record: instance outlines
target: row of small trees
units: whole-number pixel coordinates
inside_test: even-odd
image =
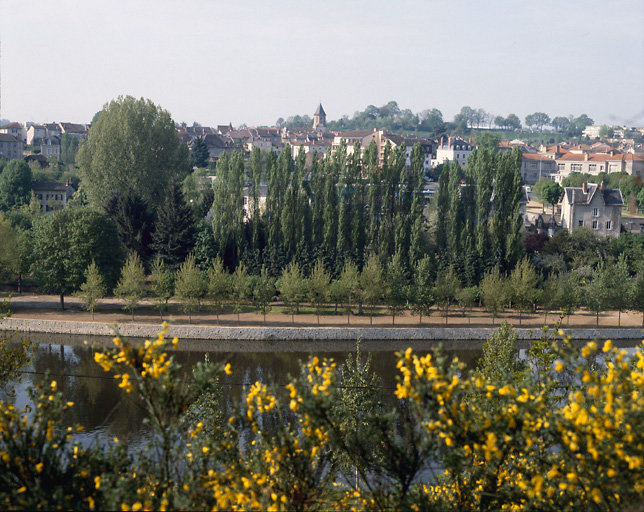
[[[456,270],[451,266],[442,272],[434,273],[432,260],[427,256],[419,261],[410,280],[405,272],[405,267],[398,253],[383,267],[377,255],[371,254],[361,272],[352,261],[346,262],[338,278],[334,280],[320,259],[307,277],[297,262],[291,262],[276,280],[264,266],[258,275],[250,275],[242,263],[230,274],[218,257],[206,271],[200,270],[193,255],[189,255],[176,273],[167,268],[161,259],[154,260],[151,271],[149,291],[161,316],[171,298],[176,297],[189,317],[205,302],[219,315],[227,304],[239,315],[245,305],[252,304],[265,314],[276,297],[286,305],[293,321],[302,303],[311,304],[315,309],[318,320],[323,306],[327,304],[344,307],[349,325],[353,307],[357,306],[360,313],[366,305],[372,322],[375,309],[385,304],[392,316],[393,325],[397,316],[410,309],[419,316],[419,323],[437,307],[444,315],[447,324],[450,307],[457,304],[463,313],[480,304],[495,318],[508,306],[518,311],[520,325],[524,313],[541,309],[547,322],[548,311],[559,310],[569,316],[582,306],[595,313],[598,325],[600,311],[617,310],[620,324],[622,311],[630,309],[644,312],[644,273],[631,277],[623,257],[612,265],[602,261],[589,273],[577,271],[542,279],[527,258],[522,259],[510,273],[504,275],[496,267],[484,275],[479,286],[463,286]],[[146,275],[143,264],[135,252],[126,259],[114,294],[124,300],[124,308],[130,311],[134,320],[134,311],[146,294]],[[97,265],[93,261],[86,271],[86,279],[78,294],[93,314],[99,299],[106,294],[107,290]]]

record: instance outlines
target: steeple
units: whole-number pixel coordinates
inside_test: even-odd
[[[326,131],[326,114],[320,102],[314,114],[313,119],[313,129],[317,131]]]

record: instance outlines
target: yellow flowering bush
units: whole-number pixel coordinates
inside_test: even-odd
[[[639,509],[644,503],[644,344],[630,357],[610,342],[591,342],[576,350],[567,339],[535,343],[526,368],[515,372],[509,358],[507,372],[468,371],[458,359],[450,360],[439,351],[418,355],[409,349],[398,355],[399,378],[387,406],[384,391],[375,389],[356,358],[353,376],[330,359],[310,358],[284,388],[260,381],[246,387],[241,402],[224,416],[216,399],[223,391],[217,380],[234,372],[233,367],[199,363],[187,379],[172,355],[178,341],[166,339],[166,326],[156,339],[136,346],[115,336],[113,349],[96,353],[95,361],[114,376],[125,393],[137,393],[146,409],[150,430],[149,442],[134,454],[124,441],[84,449],[74,441],[74,430],[61,427],[64,412],[74,404],[64,402],[56,384],[32,390],[32,410],[19,411],[9,404],[0,402],[0,505],[4,508],[40,508],[145,510],[190,509],[233,510],[620,510]]]

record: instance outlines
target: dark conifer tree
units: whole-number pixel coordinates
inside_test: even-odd
[[[202,168],[207,166],[208,162],[209,154],[208,149],[203,137],[196,137],[193,143],[190,153],[190,161],[192,166]]]
[[[166,191],[164,200],[157,210],[157,218],[152,238],[153,242],[152,246],[155,252],[168,268],[173,270],[178,268],[192,249],[194,244],[194,220],[190,209],[184,199],[180,184],[176,181],[172,181]]]
[[[107,214],[117,226],[119,238],[125,253],[136,252],[145,265],[149,264],[152,253],[152,233],[154,229],[154,215],[150,210],[146,202],[132,189],[120,194],[114,194],[108,202],[105,208]]]

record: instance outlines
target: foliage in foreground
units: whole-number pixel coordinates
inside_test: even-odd
[[[312,357],[284,389],[259,381],[249,387],[241,403],[226,420],[215,404],[231,368],[200,363],[189,378],[182,378],[172,353],[178,341],[165,339],[165,330],[154,340],[135,346],[116,336],[115,349],[96,353],[96,362],[115,377],[126,392],[140,395],[151,431],[147,444],[135,454],[122,442],[90,448],[82,447],[61,420],[72,403],[64,403],[56,384],[33,389],[31,410],[22,412],[3,402],[0,407],[0,505],[4,508],[174,509],[295,510],[349,509],[362,510],[614,510],[640,507],[644,498],[644,396],[644,352],[641,346],[630,360],[608,340],[601,346],[592,341],[579,351],[566,338],[560,344],[545,338],[533,345],[527,365],[522,369],[506,349],[515,342],[507,326],[485,350],[495,346],[505,353],[508,371],[493,373],[485,363],[468,378],[459,360],[448,361],[439,351],[419,357],[409,349],[399,355],[395,406],[390,410],[378,398],[377,382],[368,376],[368,366],[352,360],[339,370],[334,360]]]

